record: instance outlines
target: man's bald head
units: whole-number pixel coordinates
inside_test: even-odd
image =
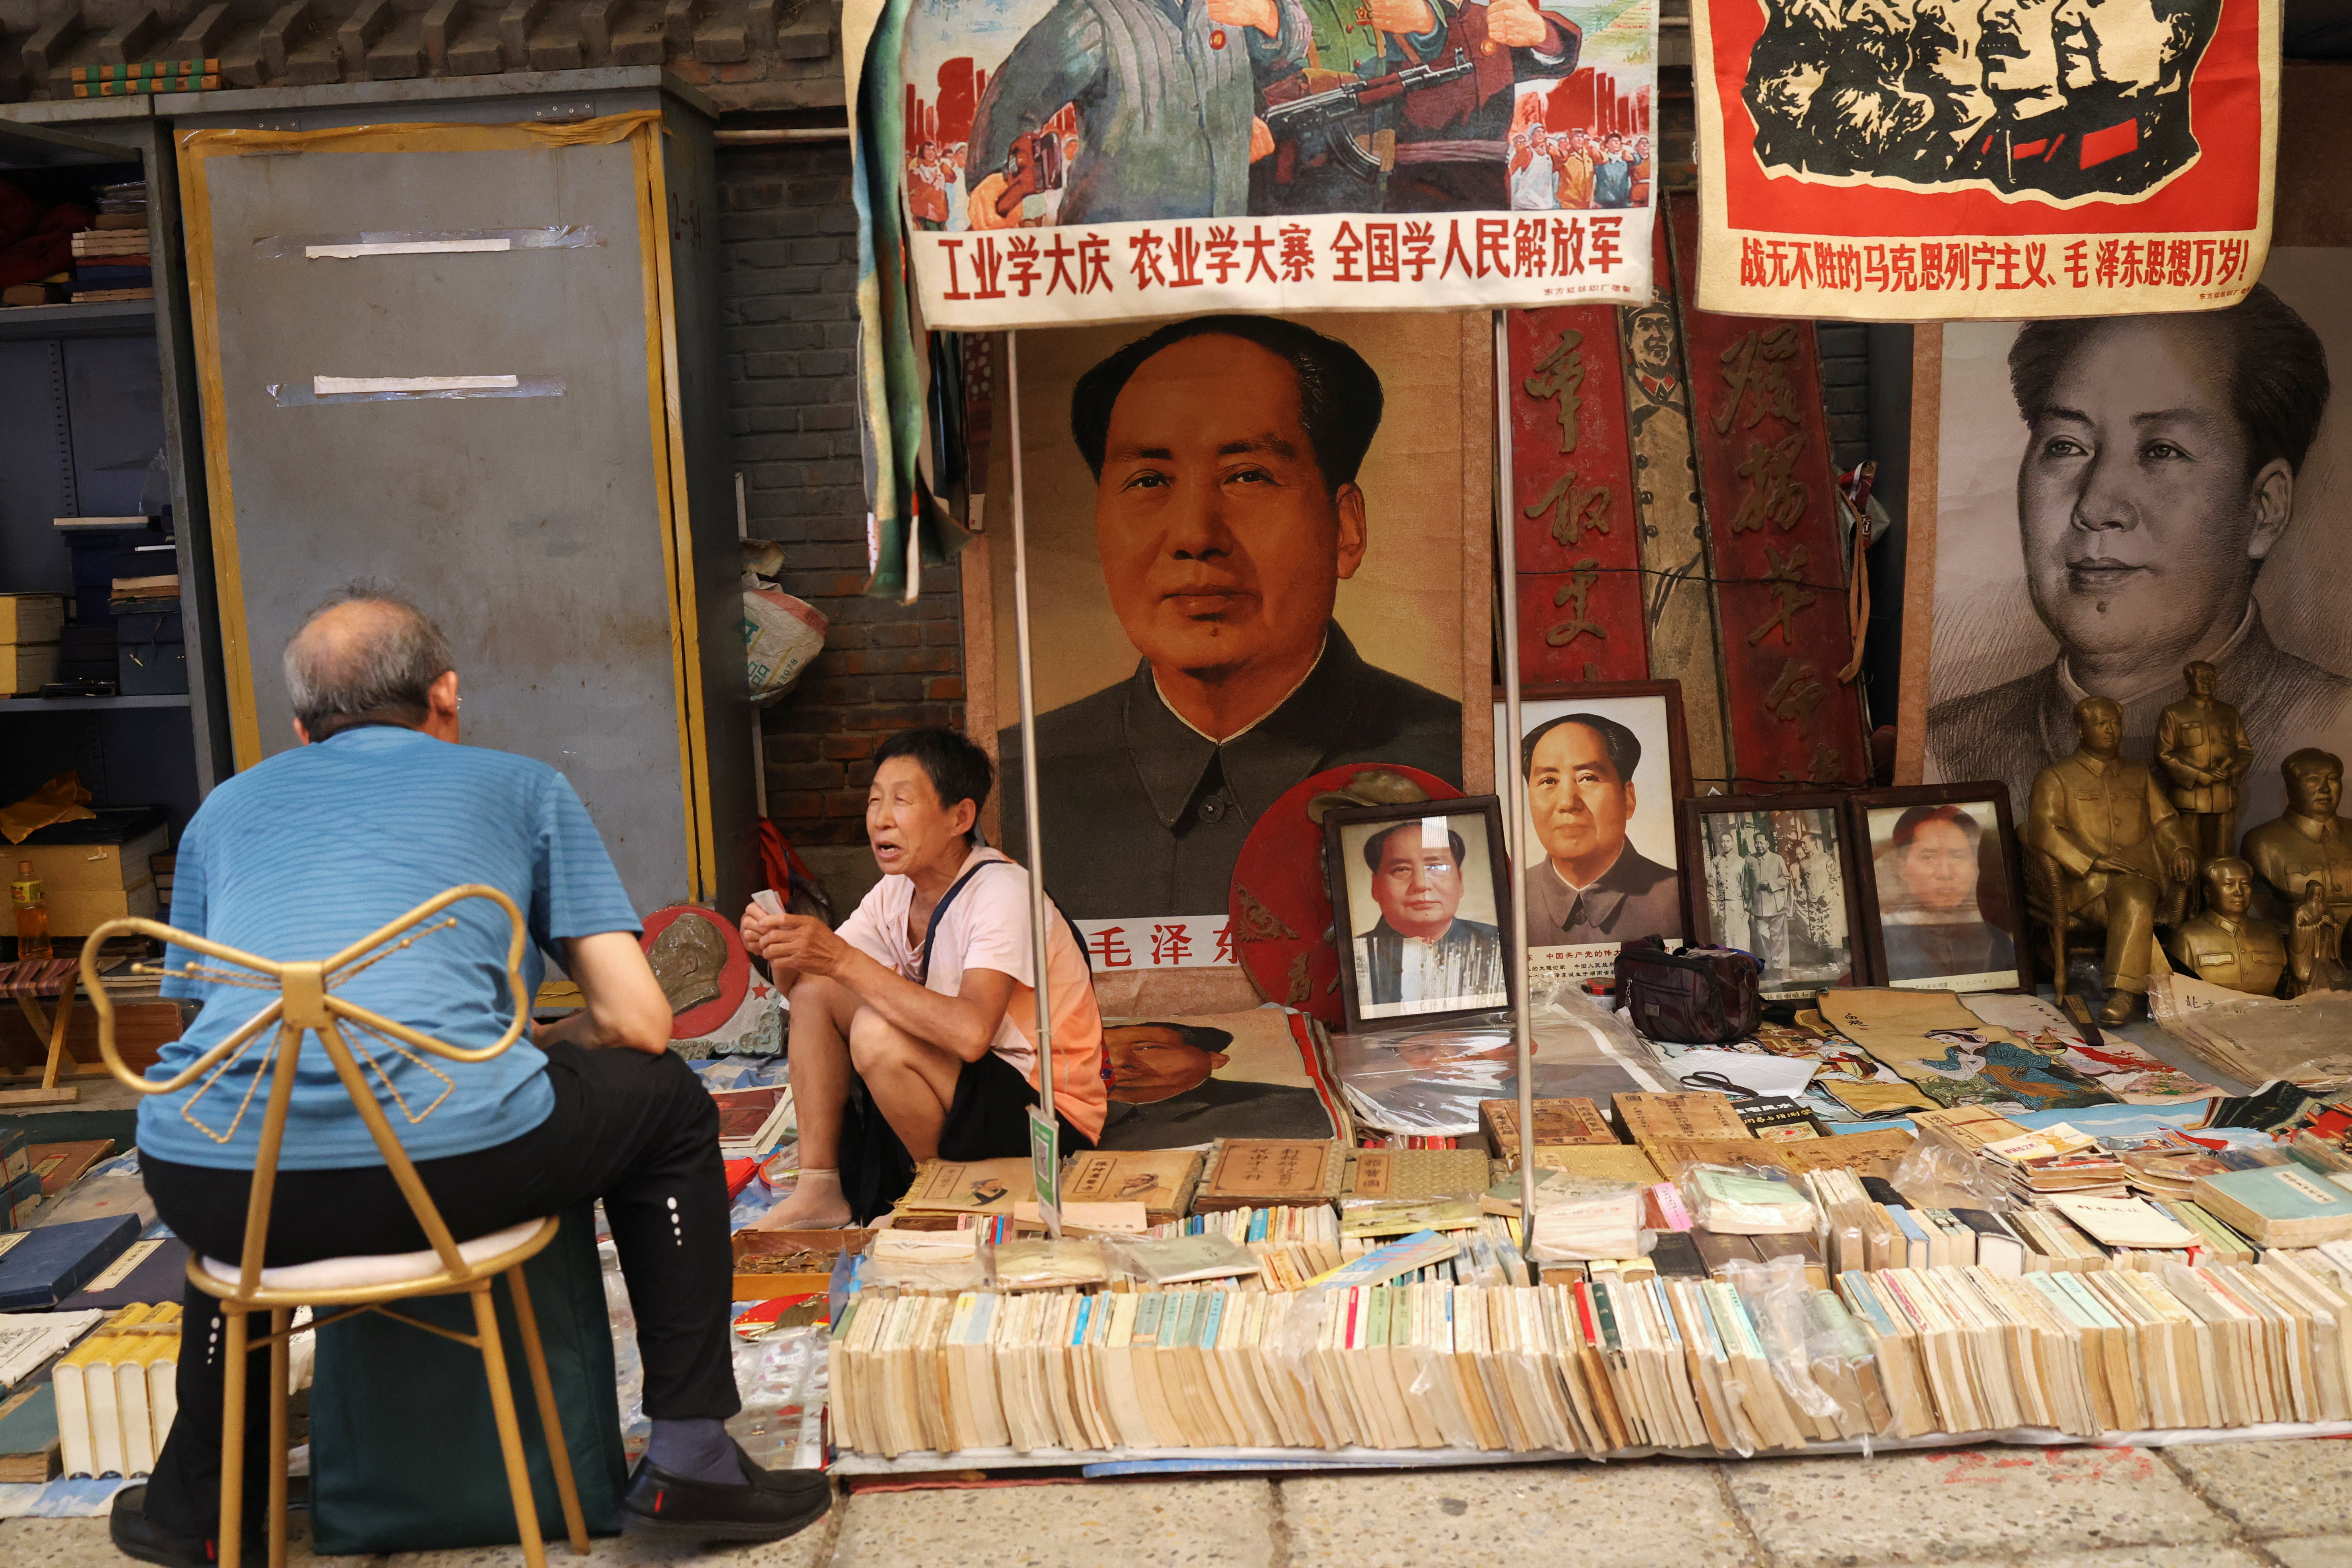
[[[455,664],[442,632],[418,608],[395,593],[372,585],[354,584],[340,590],[310,614],[284,650],[284,674],[295,717],[314,744],[342,729],[373,722],[421,728],[430,715],[430,689]]]

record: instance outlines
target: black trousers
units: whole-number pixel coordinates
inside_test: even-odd
[[[539,1127],[500,1146],[416,1164],[421,1177],[453,1235],[461,1241],[602,1197],[636,1318],[646,1415],[655,1418],[724,1418],[738,1412],[729,1323],[731,1287],[729,1212],[715,1103],[690,1068],[677,1055],[552,1045],[546,1051],[555,1108]],[[149,1484],[145,1513],[175,1535],[212,1537],[218,1522],[226,1331],[215,1301],[192,1287],[186,1291],[177,1417]],[[283,1171],[275,1189],[265,1262],[273,1268],[346,1255],[417,1251],[430,1246],[385,1166]],[[241,1253],[251,1173],[181,1165],[143,1157],[144,1180],[164,1223],[196,1253],[233,1263]],[[268,1355],[250,1354],[247,1375],[246,1540],[256,1541],[267,1498]]]

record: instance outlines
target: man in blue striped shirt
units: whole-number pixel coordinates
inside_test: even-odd
[[[286,961],[325,958],[451,886],[478,882],[502,889],[525,914],[532,940],[523,979],[535,993],[548,954],[558,955],[585,998],[582,1009],[485,1063],[444,1062],[358,1032],[346,1037],[378,1062],[372,1087],[452,1233],[462,1241],[602,1197],[635,1309],[652,1441],[623,1505],[639,1529],[696,1540],[774,1540],[822,1518],[831,1496],[821,1476],[759,1469],[729,1439],[722,1422],[740,1408],[731,1367],[728,1206],[713,1101],[667,1043],[671,1012],[638,945],[639,922],[585,809],[563,776],[533,759],[459,744],[459,678],[443,634],[415,607],[383,591],[352,589],[316,611],[287,646],[284,667],[301,746],[248,768],[213,790],[181,838],[171,924],[235,948]],[[275,1268],[339,1256],[418,1251],[428,1245],[331,1065],[315,1044],[304,1051],[291,1103],[264,1262]],[[146,1184],[166,1225],[202,1256],[238,1258],[262,1113],[254,1083],[268,1035],[215,1077],[141,1104],[139,1139]],[[195,1568],[215,1560],[224,1368],[216,1303],[188,1289],[177,1419],[149,1483],[117,1494],[112,1539],[129,1556]],[[352,975],[338,995],[462,1049],[495,1043],[514,1014],[503,967],[509,926],[494,906],[476,899],[451,907],[454,923]],[[164,993],[203,1004],[183,1039],[166,1047],[150,1076],[169,1078],[255,1015],[274,995],[187,973],[192,954],[173,946]],[[267,1422],[248,1417],[245,1541],[261,1540]],[[265,1355],[247,1366],[248,1412],[264,1412]]]

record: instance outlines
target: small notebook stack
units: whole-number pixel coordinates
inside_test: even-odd
[[[69,73],[73,97],[79,99],[138,95],[150,93],[217,90],[223,83],[218,58],[199,57],[170,60],[74,67]]]
[[[93,228],[75,234],[72,299],[77,303],[153,298],[152,276],[147,228],[148,197],[144,181],[105,185],[99,189],[98,214]]]
[[[53,1370],[63,1470],[67,1475],[134,1475],[151,1472],[176,1413],[176,1375],[180,1347],[180,1303],[136,1304],[121,1309],[84,1343],[58,1360]]]
[[[2012,1189],[2021,1197],[2062,1193],[2081,1197],[2127,1197],[2129,1175],[2119,1158],[2091,1136],[2063,1123],[1981,1145],[1980,1157],[2004,1172]]]

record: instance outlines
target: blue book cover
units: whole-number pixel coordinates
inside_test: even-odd
[[[58,1431],[53,1385],[43,1381],[0,1406],[0,1481],[42,1483],[55,1478],[58,1466]]]
[[[120,1256],[138,1238],[142,1225],[136,1215],[125,1214],[0,1235],[0,1311],[43,1310],[56,1307]]]
[[[2352,1218],[2352,1193],[2299,1166],[2289,1165],[2201,1176],[2196,1179],[2197,1197],[2201,1202],[2208,1188],[2265,1220]]]
[[[137,1240],[63,1302],[60,1311],[99,1309],[111,1312],[133,1303],[160,1303],[182,1301],[190,1251],[184,1243],[166,1233]]]

